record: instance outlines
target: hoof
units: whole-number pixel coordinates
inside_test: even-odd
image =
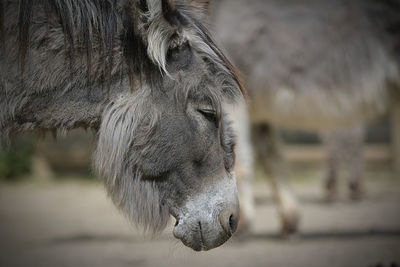
[[[298,233],[299,227],[300,216],[297,211],[292,211],[285,214],[282,214],[281,217],[282,220],[281,229],[280,233],[282,237],[287,238],[293,236],[294,236]]]
[[[362,199],[364,195],[364,191],[363,186],[359,183],[351,183],[349,184],[350,194],[350,199],[354,200],[358,200]]]
[[[328,179],[325,184],[324,186],[325,188],[325,197],[328,202],[331,202],[336,200],[338,196],[337,185],[337,183],[335,179]]]

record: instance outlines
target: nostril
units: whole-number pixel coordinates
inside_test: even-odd
[[[179,220],[176,220],[175,225],[173,226],[177,226],[179,224]]]
[[[230,232],[233,233],[236,231],[238,223],[238,221],[234,215],[232,213],[229,218],[229,222]]]
[[[219,219],[222,227],[227,235],[230,236],[236,231],[238,223],[238,216],[235,215],[235,213],[232,213],[232,210],[226,210],[220,213]]]

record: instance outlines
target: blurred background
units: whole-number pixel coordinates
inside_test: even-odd
[[[400,266],[400,178],[396,174],[393,140],[399,137],[393,135],[393,114],[388,111],[362,126],[366,129],[362,139],[361,156],[364,161],[360,177],[360,194],[354,197],[349,186],[346,150],[338,155],[341,164],[334,165],[336,180],[334,195],[327,187],[332,170],[329,147],[323,141],[319,131],[290,129],[278,125],[274,126],[281,141],[281,149],[288,173],[287,182],[298,199],[300,216],[298,232],[285,236],[281,235],[281,223],[267,176],[272,175],[264,170],[262,162],[255,160],[254,165],[254,178],[250,181],[254,194],[254,216],[248,226],[224,245],[209,252],[194,253],[172,237],[172,224],[159,236],[153,237],[132,226],[112,204],[106,194],[100,179],[91,173],[91,156],[95,143],[95,134],[80,129],[55,138],[49,134],[44,136],[26,135],[13,138],[9,144],[0,148],[0,266],[230,266],[363,266]],[[217,38],[222,28],[231,26],[220,22],[218,27],[211,26],[218,43],[225,43]],[[235,62],[244,74],[245,84],[253,76],[239,62]],[[227,44],[226,52],[230,55],[236,53]],[[232,17],[238,15],[232,11]]]

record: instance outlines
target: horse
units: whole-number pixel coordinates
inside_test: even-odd
[[[229,239],[236,230],[239,213],[236,183],[233,171],[235,136],[224,110],[245,101],[245,90],[235,69],[214,42],[204,23],[207,18],[210,1],[136,0],[0,0],[0,134],[5,139],[26,131],[51,132],[64,132],[76,128],[87,128],[95,131],[97,143],[93,158],[94,170],[103,178],[106,190],[113,202],[130,221],[155,234],[164,229],[171,215],[176,219],[173,235],[195,251],[208,250],[219,246]]]
[[[277,138],[278,134],[275,126],[320,131],[327,131],[350,126],[358,127],[388,111],[393,110],[393,127],[392,142],[395,152],[394,159],[395,167],[400,171],[400,96],[400,2],[395,0],[376,1],[372,0],[358,0],[354,1],[336,0],[331,1],[313,0],[291,1],[268,0],[228,1],[221,0],[216,3],[213,9],[213,19],[216,34],[237,67],[244,75],[249,95],[250,103],[249,115],[230,116],[236,120],[233,124],[242,138],[238,138],[237,151],[239,196],[242,206],[244,225],[250,222],[255,214],[251,188],[252,166],[252,150],[249,139],[253,139],[255,153],[261,163],[264,170],[272,174],[270,181],[281,220],[281,233],[290,234],[297,230],[299,219],[298,205],[293,193],[284,184],[285,177],[289,175]]]

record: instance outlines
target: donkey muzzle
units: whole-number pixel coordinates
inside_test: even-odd
[[[196,251],[207,250],[220,246],[228,240],[233,234],[237,228],[239,217],[239,204],[237,194],[236,182],[233,176],[223,178],[217,185],[210,186],[210,188],[202,193],[190,199],[186,204],[183,213],[179,214],[173,232],[174,236],[179,239],[187,246]]]

